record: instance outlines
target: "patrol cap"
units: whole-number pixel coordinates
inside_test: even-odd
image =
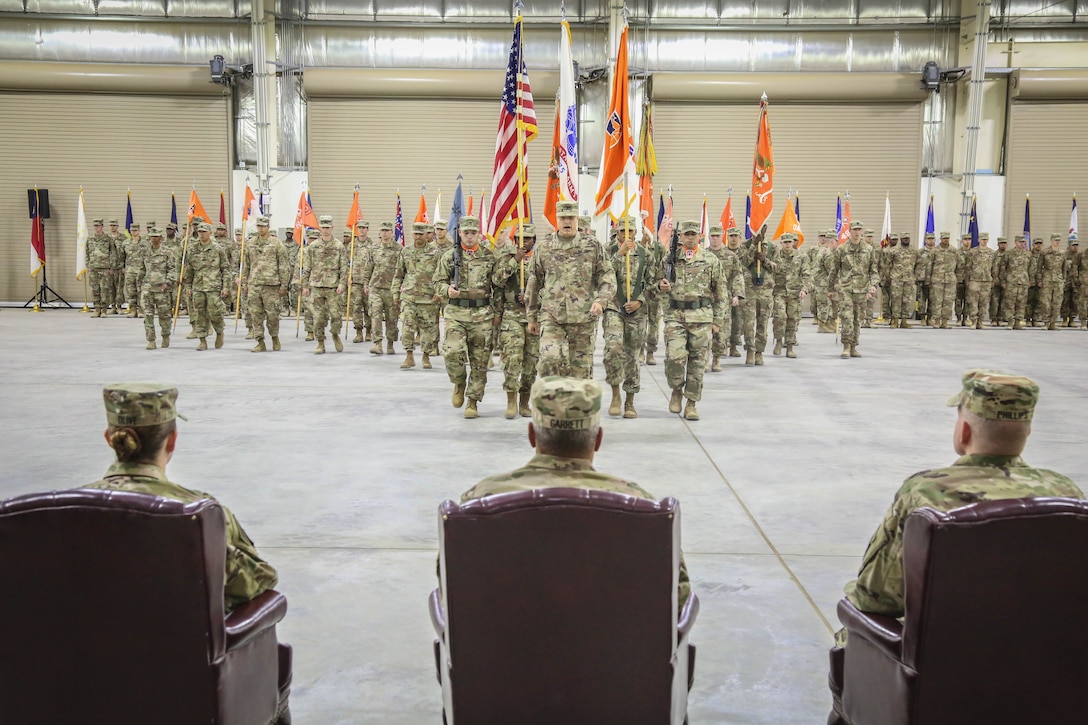
[[[592,224],[592,217],[589,215],[579,215],[578,218],[577,225],[580,227],[584,227],[589,228]]]
[[[92,220],[92,224],[97,225],[101,225],[104,223],[103,218],[95,218]]]
[[[561,201],[556,203],[556,217],[578,217],[578,207],[577,202],[571,201]],[[462,225],[464,218],[462,218]]]
[[[824,229],[817,231],[817,236],[824,238],[832,236],[833,232],[831,230]]]
[[[902,232],[904,233],[900,233],[900,238],[910,238],[910,232]]]
[[[348,228],[343,231],[343,237],[346,239],[350,239],[353,235],[354,231],[352,228]]]
[[[888,236],[890,240],[899,241],[900,239],[900,235],[896,233],[892,233]]]
[[[158,224],[154,221],[148,221],[147,223],[146,221],[146,226],[147,230],[154,229],[157,225]]]
[[[465,216],[460,219],[459,226],[459,230],[472,231],[479,231],[480,219],[475,216]]]
[[[1001,237],[997,237],[997,243],[1000,244],[1006,244],[1008,240],[1007,239],[1006,237],[1000,236]]]
[[[332,215],[321,215],[318,220],[320,228],[330,228],[333,226],[332,219]]]
[[[369,229],[369,222],[365,220],[360,220],[356,222],[356,227],[359,228],[364,228]]]
[[[1055,233],[1050,236],[1050,240],[1053,241],[1060,241],[1062,238],[1061,234]]]
[[[427,230],[427,224],[420,222],[414,222],[413,225],[413,234],[424,234]]]
[[[980,233],[979,234],[979,239],[982,240],[989,240],[990,236],[988,232],[982,232]]]
[[[731,227],[725,231],[728,236],[738,235],[737,236],[741,235],[741,230],[737,227]]]
[[[615,229],[622,231],[625,227],[630,230],[634,231],[637,227],[637,222],[634,216],[619,217],[615,223]]]
[[[859,221],[852,221],[850,227],[851,230],[858,229],[863,229],[863,223]],[[874,233],[870,230],[865,230],[865,234],[869,234]]]
[[[193,217],[192,221],[195,223],[202,223],[206,221],[204,217],[199,215],[197,215]]]
[[[215,230],[217,231],[221,229],[225,231],[229,228],[227,226],[224,222],[220,222],[215,224]]]
[[[1069,240],[1068,245],[1071,246],[1079,246],[1079,241],[1074,237]]]
[[[168,422],[177,418],[185,420],[184,416],[179,415],[176,408],[177,388],[151,383],[120,383],[107,386],[102,390],[108,424],[113,427],[137,427],[155,425]]]
[[[133,230],[140,231],[141,227],[138,223],[134,223],[128,227],[131,232]]]
[[[320,236],[320,232],[316,229],[311,228],[307,228],[305,234],[306,238],[314,239]]]
[[[424,232],[434,232],[436,227],[432,224],[428,223],[423,224],[424,228]]]
[[[925,239],[934,239],[936,235],[932,232],[927,232],[925,235]]]
[[[178,228],[178,225],[173,222],[171,222],[166,225],[166,229],[169,230],[175,230],[175,232]]]
[[[239,227],[235,227],[234,229],[234,233],[236,234],[240,234],[242,233],[242,229]]]
[[[151,229],[149,233],[151,237],[162,237],[164,233],[161,228],[156,227]]]
[[[261,215],[256,218],[256,226],[269,226],[270,221],[269,217],[265,215]]]
[[[206,223],[202,223],[197,226],[197,232],[212,232],[212,226]]]
[[[690,233],[699,233],[701,225],[699,221],[684,221],[680,223],[679,233],[683,234]]]
[[[786,242],[794,242],[798,241],[798,235],[794,233],[790,232],[785,232],[780,238],[781,241]]]
[[[1041,237],[1037,237],[1032,240],[1033,245],[1034,244],[1043,244],[1043,240]]]
[[[574,431],[588,430],[600,424],[602,389],[596,381],[589,379],[579,379],[557,376],[547,376],[536,381],[531,388],[532,418],[534,424],[542,429]]]
[[[965,233],[961,235],[961,241],[964,240],[970,240],[973,236],[969,233]]]
[[[110,219],[108,222],[109,225],[118,225],[119,223],[117,219]]]
[[[940,234],[940,238],[943,239],[950,239],[950,232],[946,231],[942,231]]]
[[[384,221],[380,223],[380,230],[393,231],[394,227],[393,223],[388,221]]]
[[[963,389],[947,401],[949,406],[961,406],[987,420],[1031,421],[1039,394],[1039,385],[1029,378],[983,369],[973,369],[966,372],[962,379]]]
[[[708,233],[711,235],[722,235],[724,232],[722,225],[712,225],[710,228]]]
[[[447,229],[448,225],[447,221],[437,221],[434,226],[435,229]]]
[[[531,224],[525,224],[520,227],[515,227],[515,231],[517,235],[523,238],[535,238],[536,234],[535,225]]]
[[[1021,234],[1017,234],[1015,235],[1014,236],[1014,241],[1018,242],[1021,241],[1026,241],[1026,239],[1025,235]]]

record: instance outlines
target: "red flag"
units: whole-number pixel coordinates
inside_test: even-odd
[[[731,196],[728,196],[726,204],[720,219],[723,228],[727,230],[736,227],[736,223],[731,206]]]
[[[429,223],[429,215],[424,194],[421,192],[418,210],[414,222],[421,223]]]
[[[242,215],[243,222],[248,221],[253,210],[256,200],[256,198],[247,182],[245,188]]]
[[[560,110],[557,106],[553,132],[551,158],[548,172],[546,193],[545,197],[543,215],[553,228],[557,228],[556,206],[560,196],[560,161],[562,140],[560,120]]]
[[[306,192],[304,190],[300,196],[299,204],[297,209],[294,230],[295,243],[302,247],[304,240],[305,228],[318,228],[319,224],[317,219],[309,202]]]
[[[191,192],[189,204],[188,215],[187,221],[190,223],[195,216],[199,216],[209,221],[209,216],[200,201],[194,188]]]
[[[773,209],[773,181],[774,171],[773,152],[767,112],[768,105],[765,95],[760,104],[760,113],[753,165],[752,184],[751,229],[756,233],[767,221]]]
[[[613,75],[611,98],[608,113],[605,123],[605,146],[596,198],[596,206],[595,215],[601,215],[611,208],[613,192],[623,187],[625,176],[630,163],[633,171],[634,142],[629,109],[628,52],[627,31],[626,23],[619,41],[617,61]]]
[[[223,190],[221,190],[220,201],[219,222],[226,225],[226,214],[225,195]]]
[[[352,203],[346,223],[347,227],[353,228],[364,219],[363,218],[359,206],[359,193],[357,189],[353,195]]]
[[[46,263],[46,255],[44,237],[44,223],[41,215],[39,195],[35,189],[32,214],[30,269],[31,275],[35,277]]]

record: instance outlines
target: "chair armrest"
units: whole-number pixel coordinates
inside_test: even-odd
[[[890,616],[864,612],[860,610],[845,597],[838,602],[837,612],[840,622],[844,625],[851,636],[862,636],[891,654],[897,661],[901,654],[903,624],[897,619]]]
[[[226,647],[229,650],[243,645],[283,619],[287,610],[287,598],[275,590],[268,590],[241,606],[232,611],[225,617]]]
[[[699,599],[693,591],[689,596],[680,614],[677,625],[678,636],[681,637],[689,633],[697,618],[700,608]]]
[[[446,620],[441,601],[441,589],[435,589],[430,596],[429,601],[429,607],[432,624],[438,637],[444,639],[446,627]]]

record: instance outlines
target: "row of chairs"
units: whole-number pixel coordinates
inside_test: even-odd
[[[276,624],[286,615],[287,599],[274,590],[225,615],[223,602],[224,532],[222,509],[211,500],[187,504],[128,492],[75,490],[25,496],[0,503],[0,648],[0,722],[33,725],[71,722],[260,725],[277,722],[286,712],[291,677],[291,648],[277,641]],[[679,611],[676,593],[680,556],[680,510],[675,498],[653,501],[585,489],[547,489],[494,496],[440,507],[440,585],[429,598],[445,723],[472,724],[687,723],[687,696],[694,678],[695,648],[688,641],[700,607],[694,593]],[[1088,707],[1081,693],[1088,677],[1088,641],[1080,621],[1088,586],[1088,504],[1063,498],[983,502],[942,514],[926,508],[908,518],[904,556],[907,602],[904,621],[862,613],[843,600],[838,612],[850,635],[845,657],[833,651],[829,682],[842,704],[838,718],[853,725],[1065,723],[1088,722]]]

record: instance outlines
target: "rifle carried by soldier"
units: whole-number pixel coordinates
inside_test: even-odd
[[[459,289],[459,281],[463,250],[459,233],[455,238],[455,243],[453,253],[453,263],[451,279],[454,287]]]
[[[675,264],[677,257],[680,244],[678,228],[674,225],[670,241],[669,250],[666,263],[665,272],[666,278],[671,285],[675,280]]]

